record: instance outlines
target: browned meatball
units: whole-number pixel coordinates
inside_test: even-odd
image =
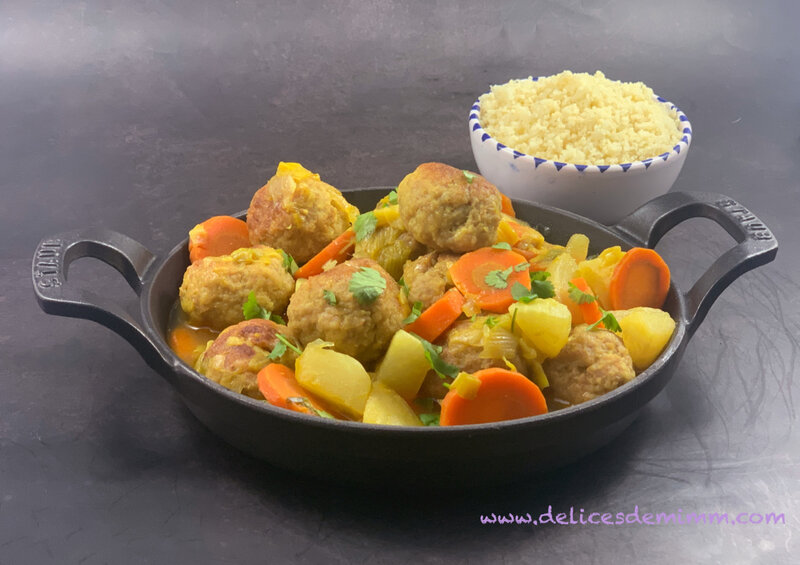
[[[264,319],[251,319],[229,327],[222,332],[207,348],[198,359],[195,365],[196,370],[210,379],[233,391],[255,398],[263,398],[257,387],[257,375],[260,369],[273,362],[280,363],[293,368],[296,355],[289,347],[274,359],[270,359],[270,355],[280,342],[276,334],[280,334],[293,343],[293,334],[289,328]]]
[[[238,249],[229,255],[207,257],[189,266],[185,273],[180,290],[181,307],[186,313],[190,324],[220,330],[244,320],[242,308],[250,292],[254,292],[257,302],[266,310],[278,313],[284,310],[294,289],[294,279],[287,271],[283,263],[283,257],[277,250],[264,246]]]
[[[477,316],[474,321],[470,320],[463,320],[455,323],[446,334],[442,343],[441,357],[446,362],[457,367],[461,371],[471,373],[491,367],[508,368],[505,361],[501,358],[490,358],[482,357],[488,329],[486,322],[489,316]],[[417,395],[421,397],[443,398],[446,394],[447,390],[442,383],[451,381],[453,379],[444,379],[434,372],[430,370]],[[515,346],[514,353],[505,357],[523,374],[528,375],[529,369],[527,364]]]
[[[317,339],[333,342],[336,350],[354,357],[366,365],[374,362],[383,354],[395,332],[401,328],[403,319],[408,315],[408,309],[398,285],[380,265],[371,259],[361,258],[345,262],[309,279],[298,287],[291,299],[287,312],[290,327],[303,345]],[[354,275],[370,268],[385,281],[385,289],[373,300],[359,300],[351,285]]]
[[[347,202],[337,189],[319,179],[319,175],[313,174],[299,166],[292,167],[282,163],[277,172],[253,197],[246,217],[251,243],[268,245],[286,251],[300,264],[307,261],[348,228],[358,214],[358,210]]]
[[[545,361],[543,367],[550,383],[551,391],[555,398],[574,404],[578,404],[587,401],[611,391],[633,379],[635,375],[630,355],[617,335],[607,330],[587,330],[586,324],[574,328],[567,343],[556,357]]]
[[[441,163],[425,163],[404,178],[397,188],[400,215],[407,230],[415,239],[434,249],[463,253],[494,244],[497,236],[497,230],[501,217],[501,200],[496,187],[477,174],[469,173]]]
[[[459,255],[437,252],[431,252],[405,264],[403,268],[403,278],[408,288],[408,299],[410,303],[421,302],[424,308],[428,307],[445,293],[453,284],[448,273],[449,268],[458,260]]]

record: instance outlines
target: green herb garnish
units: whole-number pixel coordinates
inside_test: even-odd
[[[287,253],[281,249],[280,252],[282,256],[283,260],[283,266],[289,273],[293,275],[299,268],[298,264],[295,261],[292,256]]]
[[[616,318],[613,313],[600,308],[602,315],[601,319],[594,323],[589,326],[587,330],[594,330],[601,322],[605,328],[609,330],[614,332],[618,332],[622,331],[622,330]]]
[[[504,289],[508,287],[508,277],[512,272],[514,267],[509,267],[503,270],[497,269],[488,272],[483,281],[490,287],[498,289]]]
[[[278,333],[277,332],[276,337],[280,343],[282,343],[287,347],[299,355],[303,354],[303,351],[282,334]]]
[[[515,308],[512,314],[511,322],[510,326],[510,330],[513,334],[515,327],[515,321],[517,313],[517,308]]]
[[[409,324],[417,320],[422,312],[423,306],[422,302],[416,301],[413,305],[409,316],[403,320],[402,324],[404,325]]]
[[[255,294],[252,290],[248,295],[248,300],[242,305],[242,310],[245,320],[257,318],[269,319],[270,313],[258,304]]]
[[[497,325],[498,321],[497,317],[493,316],[488,316],[485,321],[484,324],[491,329],[492,328],[496,325]]]
[[[551,298],[555,296],[555,290],[552,282],[546,279],[550,278],[550,273],[545,271],[540,271],[530,273],[531,285],[531,292],[536,294],[539,298]]]
[[[511,245],[507,242],[498,242],[491,247],[495,249],[508,250],[512,250]]]
[[[393,205],[399,204],[398,203],[398,195],[396,191],[397,190],[393,190],[388,194],[387,198],[389,203]]]
[[[442,347],[432,344],[426,340],[412,333],[422,344],[425,352],[425,356],[433,370],[438,374],[441,379],[447,377],[454,378],[459,374],[459,369],[455,366],[448,363],[441,358]]]
[[[377,218],[374,213],[371,211],[359,215],[356,219],[353,225],[353,229],[355,233],[355,238],[357,242],[361,241],[370,236],[375,230],[377,223]]]
[[[314,413],[318,416],[329,419],[336,419],[331,414],[324,410],[319,409],[312,405],[308,399],[304,397],[288,397],[286,400],[294,404],[302,406],[306,408]]]
[[[419,418],[423,425],[428,426],[440,426],[440,415],[436,413],[422,413],[424,414],[419,414]]]
[[[403,277],[402,277],[398,280],[398,284],[404,292],[406,296],[407,297],[409,293],[409,289]]]
[[[520,272],[526,270],[530,268],[530,264],[527,262],[523,262],[518,264],[513,267],[515,273],[516,272]]]
[[[529,289],[519,282],[515,282],[511,288],[511,294],[513,299],[519,302],[528,303],[539,297]]]
[[[284,355],[287,350],[287,346],[282,341],[277,341],[274,346],[271,353],[269,354],[268,359],[273,361],[278,359]]]
[[[359,271],[355,272],[351,277],[349,285],[349,289],[361,306],[370,304],[382,294],[386,287],[386,281],[380,273],[374,269],[369,267],[361,267]]]
[[[472,183],[475,177],[475,174],[471,173],[472,172],[466,170],[462,170],[462,172],[465,178],[467,183],[470,184]]]
[[[325,289],[323,291],[323,296],[326,302],[330,305],[334,306],[337,304],[337,300],[335,295],[331,290]]]
[[[571,282],[568,282],[568,294],[570,299],[577,304],[585,304],[593,302],[597,299],[591,294],[585,292],[580,289]]]

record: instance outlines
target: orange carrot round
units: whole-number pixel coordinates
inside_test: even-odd
[[[513,251],[486,247],[464,254],[450,267],[449,272],[455,286],[466,297],[473,300],[482,309],[499,313],[505,313],[513,301],[510,288],[518,282],[530,290],[530,280],[527,263],[525,257]]]
[[[194,365],[198,357],[201,350],[200,348],[205,346],[209,340],[215,339],[219,332],[204,328],[194,328],[183,325],[179,325],[171,329],[168,335],[168,343],[170,347],[180,359],[190,365]]]
[[[355,242],[355,233],[352,229],[348,229],[341,234],[307,262],[293,274],[296,279],[303,278],[307,278],[321,273],[325,264],[332,260],[340,262],[347,260],[352,254]]]
[[[614,270],[609,283],[609,300],[611,309],[617,310],[643,306],[658,308],[662,308],[668,292],[670,283],[670,272],[668,267],[661,257],[655,250],[647,248],[632,248],[620,259]]]
[[[465,300],[462,294],[457,289],[452,288],[419,315],[416,320],[405,326],[405,330],[415,334],[430,342],[434,341],[460,317]]]
[[[586,324],[593,324],[603,318],[602,314],[596,298],[590,302],[576,303],[582,316],[582,322]],[[568,281],[582,292],[594,296],[594,293],[586,281],[583,277],[577,277]],[[574,326],[581,322],[573,320]],[[604,327],[601,322],[598,327]]]
[[[259,390],[268,402],[273,405],[282,408],[312,415],[318,415],[317,410],[324,411],[322,404],[296,382],[294,370],[284,365],[275,363],[271,363],[260,370],[257,376],[257,383]]]
[[[452,388],[441,402],[440,426],[447,426],[488,423],[528,417],[546,413],[547,409],[546,401],[539,387],[520,373],[501,368],[489,368],[475,372],[473,376],[479,379],[481,383],[474,398],[468,399],[461,396]]]
[[[242,220],[229,216],[214,216],[195,226],[189,233],[189,249],[190,261],[193,263],[203,258],[211,256],[217,256],[229,254],[237,249],[251,246],[247,224]]]

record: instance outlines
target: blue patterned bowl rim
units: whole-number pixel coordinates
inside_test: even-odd
[[[604,165],[590,165],[561,162],[529,155],[513,149],[497,141],[480,126],[480,96],[472,105],[469,115],[469,124],[471,135],[479,135],[482,143],[488,142],[493,143],[497,151],[503,152],[514,159],[531,162],[537,168],[542,165],[552,166],[556,171],[569,170],[576,170],[580,172],[597,171],[603,173],[609,170],[625,171],[647,169],[652,166],[659,167],[678,156],[682,151],[686,151],[691,142],[692,134],[691,124],[686,116],[677,106],[661,97],[653,95],[657,101],[667,106],[670,111],[674,110],[680,122],[682,132],[680,141],[669,151],[652,157],[627,163]],[[537,77],[532,80],[537,80],[544,77]]]

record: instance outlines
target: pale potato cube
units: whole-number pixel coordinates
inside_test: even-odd
[[[546,299],[536,299],[529,303],[513,303],[509,310],[515,325],[519,327],[523,337],[545,357],[554,358],[567,342],[572,326],[572,319],[569,309],[563,304],[552,298]]]
[[[639,372],[644,370],[651,365],[662,351],[673,334],[676,324],[667,312],[658,309],[646,307],[637,307],[625,311],[624,315],[616,316],[622,331],[622,340],[632,359],[634,368]]]
[[[345,413],[356,418],[361,419],[372,385],[371,378],[360,362],[348,355],[329,349],[332,344],[316,340],[308,345],[295,362],[296,381],[304,388],[317,395]]]
[[[362,419],[364,423],[385,425],[406,426],[422,426],[421,422],[416,414],[406,401],[392,389],[376,381],[372,388],[365,405]]]
[[[609,286],[611,277],[616,266],[621,258],[625,255],[620,246],[613,246],[602,251],[596,258],[579,262],[575,272],[575,276],[584,278],[594,293],[601,307],[605,309],[610,309],[609,294]]]
[[[409,401],[415,397],[430,368],[430,364],[426,358],[424,348],[418,339],[404,330],[399,330],[394,334],[384,358],[376,371],[375,380],[389,387]]]

